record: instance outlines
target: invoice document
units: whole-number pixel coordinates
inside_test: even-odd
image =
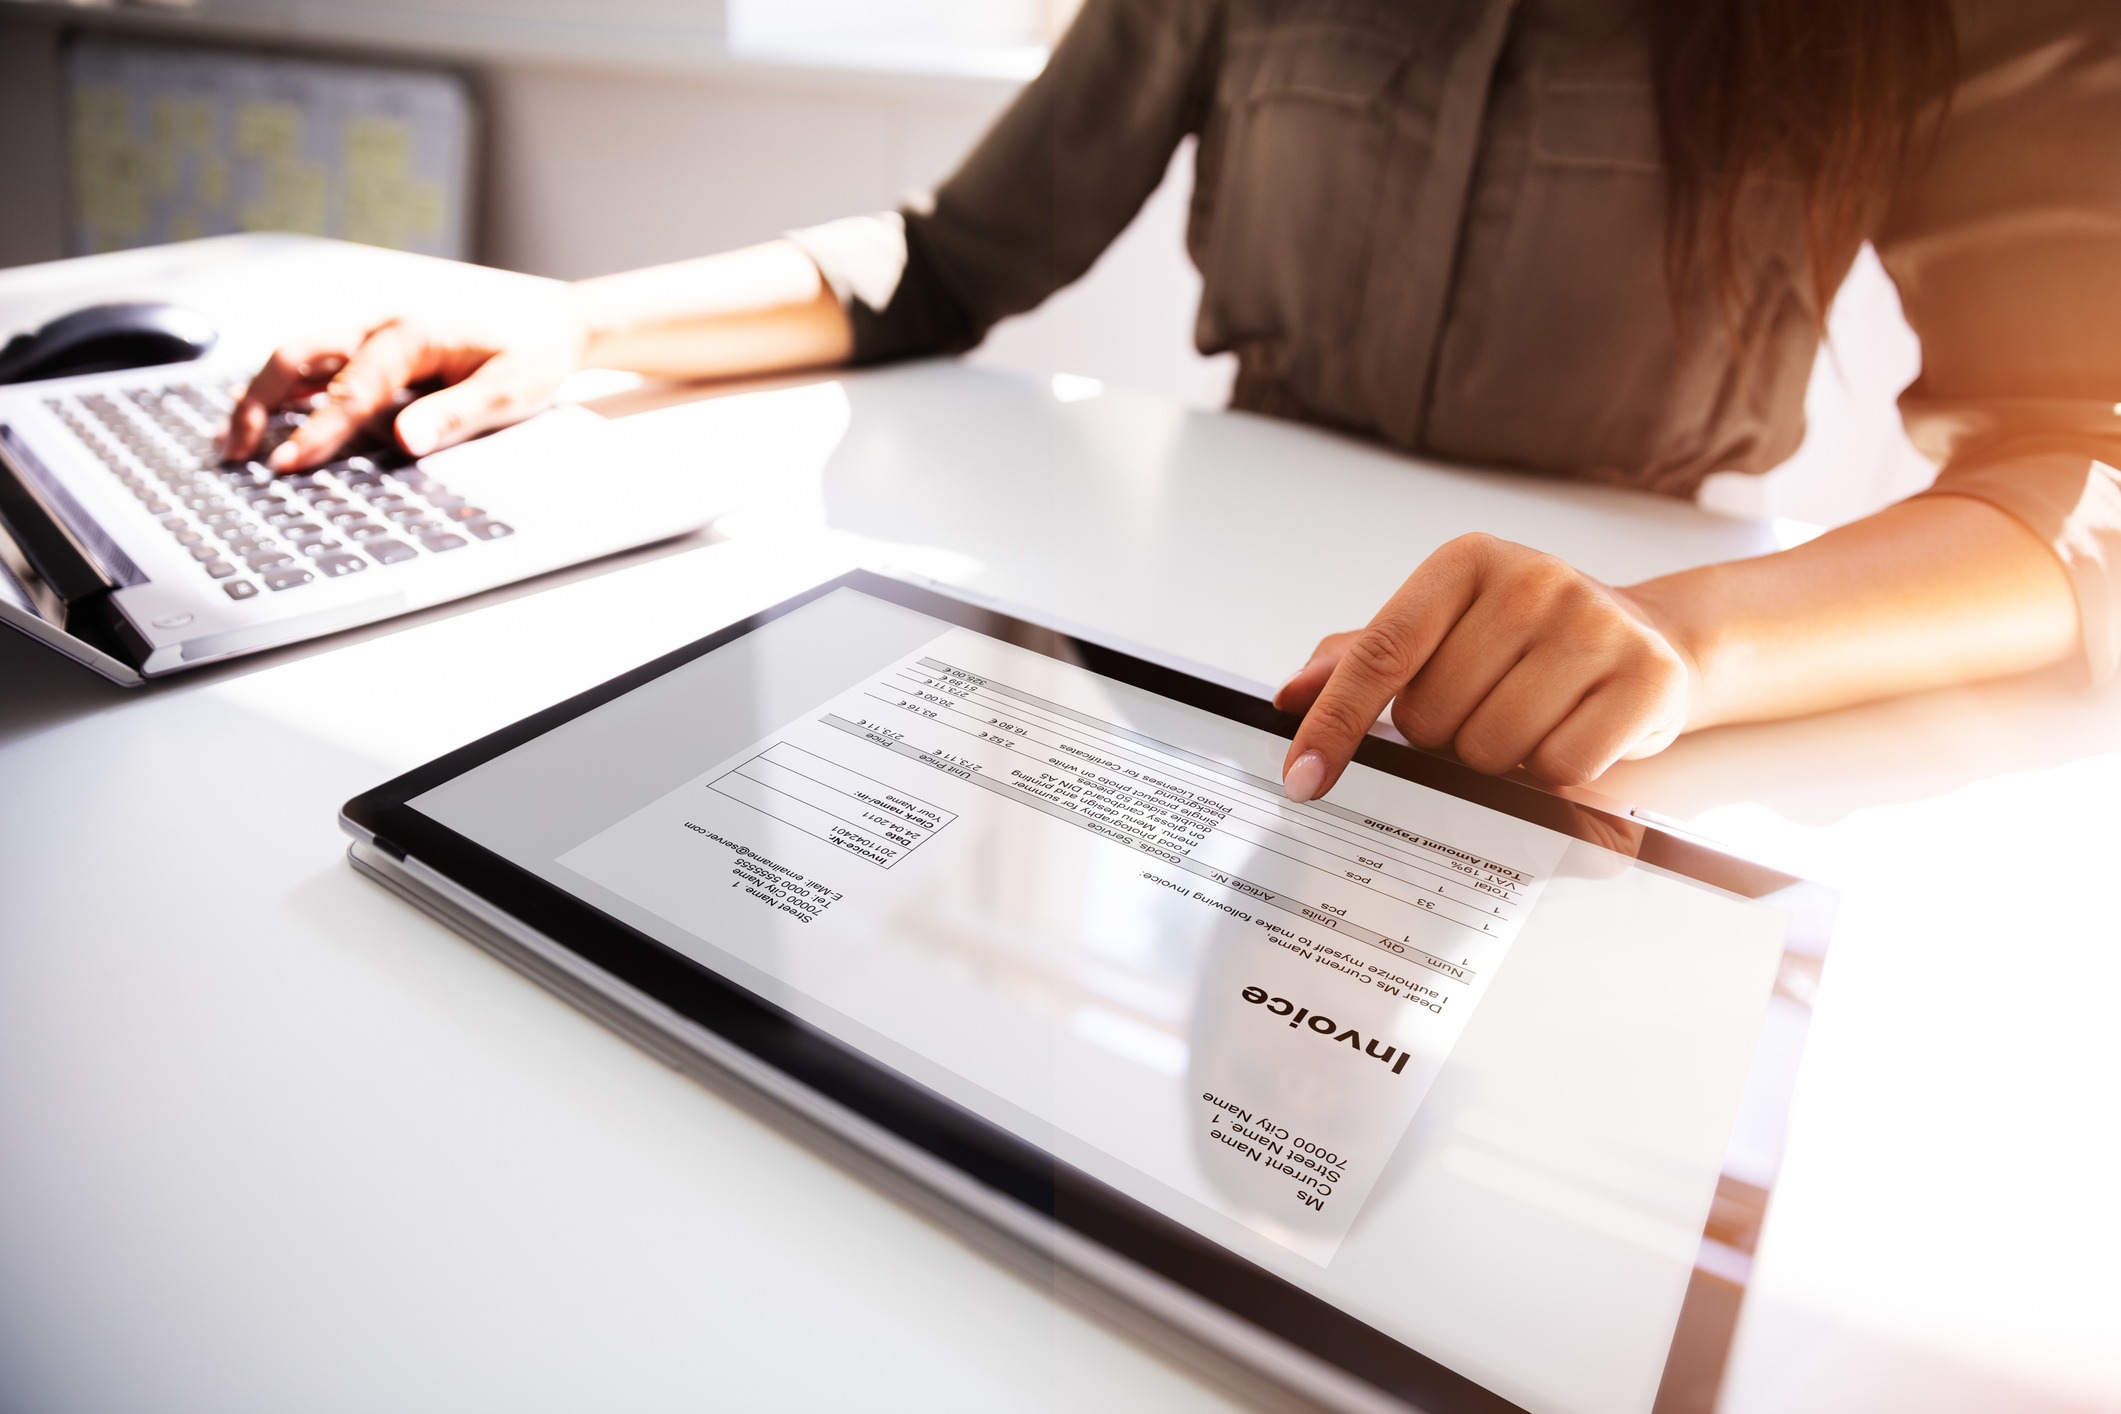
[[[1329,1263],[1552,872],[1565,837],[1398,778],[1355,767],[1327,800],[1291,805],[1276,784],[1282,741],[1233,723],[1211,750],[1160,737],[1152,695],[967,629],[953,628],[563,854],[559,863],[796,983],[803,992],[1316,1263]],[[1103,1031],[1131,1065],[1056,1068],[1055,1032]],[[1108,917],[1136,919],[1123,938],[1098,933]],[[991,975],[975,996],[962,995],[967,971]],[[1089,912],[1055,894],[1105,901]]]

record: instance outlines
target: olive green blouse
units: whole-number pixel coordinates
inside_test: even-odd
[[[1708,279],[1673,296],[1665,271],[1665,186],[1644,23],[1637,0],[1088,0],[1051,62],[940,189],[865,238],[844,224],[796,234],[844,297],[860,362],[964,348],[1082,274],[1138,211],[1186,134],[1199,137],[1187,249],[1205,280],[1195,337],[1202,352],[1237,354],[1236,406],[1344,428],[1426,456],[1689,495],[1710,471],[1764,472],[1796,451],[1819,332],[1794,189],[1770,189],[1745,226],[1735,341]],[[2121,187],[2121,4],[2111,0],[1959,0],[1960,76],[1933,154],[1879,200],[1869,233],[1922,343],[1923,372],[1900,401],[1912,437],[1942,468],[1934,491],[1980,497],[2020,519],[2052,547],[2075,583],[2088,668],[2106,677],[2121,649]],[[1833,252],[1844,272],[1858,248]]]

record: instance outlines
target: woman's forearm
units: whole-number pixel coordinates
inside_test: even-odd
[[[1694,677],[1685,728],[1792,716],[1930,688],[2035,670],[2061,661],[2078,651],[2077,611],[2069,579],[2051,550],[2017,519],[1984,501],[1958,496],[1931,496],[1903,502],[1785,552],[1668,575],[1624,591],[1659,620],[1689,659]]]
[[[777,241],[732,252],[582,281],[569,288],[569,297],[585,333],[579,364],[683,379],[742,376],[843,363],[852,351],[852,331],[836,297],[808,255],[791,242]]]

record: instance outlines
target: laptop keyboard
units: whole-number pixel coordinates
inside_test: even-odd
[[[46,407],[68,427],[229,597],[238,600],[400,564],[511,536],[513,529],[400,457],[351,456],[308,474],[277,476],[260,462],[231,465],[218,461],[212,444],[241,390],[239,385],[177,381],[46,399]],[[275,421],[281,438],[300,419],[284,416]]]

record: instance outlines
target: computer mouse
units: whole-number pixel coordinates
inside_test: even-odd
[[[197,312],[166,303],[142,302],[100,305],[82,309],[52,320],[31,334],[18,335],[0,350],[0,385],[187,361],[201,356],[213,346],[218,335],[209,321]]]

